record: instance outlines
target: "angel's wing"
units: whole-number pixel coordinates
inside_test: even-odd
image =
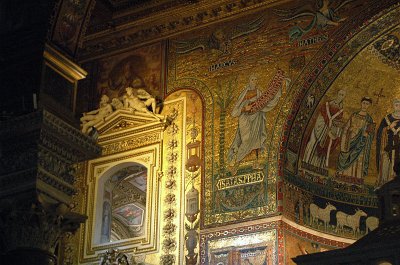
[[[273,11],[276,15],[280,17],[278,21],[287,21],[302,17],[308,16],[313,17],[317,14],[316,13],[315,7],[309,4],[303,6],[291,9],[274,9]]]
[[[260,16],[260,17],[254,20],[243,24],[237,25],[236,26],[232,28],[231,32],[229,34],[229,38],[232,39],[251,33],[257,30],[261,27],[264,22],[264,20],[263,16]]]
[[[199,49],[200,49],[204,50],[207,46],[208,39],[202,38],[197,38],[195,39],[178,41],[174,41],[176,49],[176,53],[181,54],[187,53],[194,50]]]
[[[342,2],[338,5],[338,6],[333,9],[335,12],[336,12],[343,7],[348,4],[355,1],[356,0],[346,0]]]

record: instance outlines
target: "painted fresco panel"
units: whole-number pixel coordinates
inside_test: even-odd
[[[131,226],[142,226],[143,222],[143,214],[144,210],[136,205],[134,204],[130,204],[118,208],[115,211],[117,215],[126,225]]]
[[[157,43],[152,45],[109,57],[98,61],[97,81],[96,88],[98,94],[100,95],[105,94],[112,98],[122,97],[127,87],[131,87],[135,89],[144,89],[149,93],[156,98],[159,103],[162,97],[163,99],[162,74],[162,43]]]
[[[94,7],[95,1],[87,0],[79,0],[75,1],[67,0],[59,1],[58,5],[60,5],[56,23],[53,30],[52,35],[52,41],[69,54],[74,56],[76,53],[78,45],[84,29],[84,22],[86,17],[89,12],[90,14],[90,9]]]

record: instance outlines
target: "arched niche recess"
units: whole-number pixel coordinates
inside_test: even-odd
[[[98,183],[96,206],[96,213],[94,233],[94,244],[100,244],[109,243],[143,236],[146,229],[145,217],[147,212],[146,207],[147,179],[148,169],[143,164],[132,162],[126,162],[114,166],[108,170],[99,178]]]
[[[78,195],[84,208],[82,212],[89,217],[80,233],[80,262],[85,263],[98,261],[100,257],[108,250],[115,249],[123,253],[131,255],[142,254],[156,251],[159,246],[160,230],[160,211],[161,197],[160,182],[163,170],[163,159],[162,154],[165,147],[163,142],[165,129],[168,125],[167,118],[160,115],[161,119],[141,113],[124,110],[117,110],[96,126],[99,136],[97,142],[102,148],[102,155],[98,158],[85,162],[84,169],[84,175],[86,186],[82,188],[83,194]]]

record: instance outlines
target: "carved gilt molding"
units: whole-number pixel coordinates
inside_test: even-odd
[[[95,127],[99,134],[98,143],[103,149],[102,155],[98,158],[85,162],[84,172],[80,174],[85,178],[78,188],[86,191],[75,197],[81,207],[81,213],[88,216],[88,221],[83,228],[79,240],[80,251],[79,262],[83,263],[92,262],[98,262],[105,252],[111,248],[119,249],[123,253],[137,254],[153,252],[157,250],[159,243],[159,230],[160,192],[158,172],[162,169],[162,149],[164,129],[169,125],[168,119],[161,120],[138,113],[118,109]],[[116,241],[99,243],[96,238],[96,228],[102,220],[102,202],[101,191],[104,179],[109,177],[121,168],[130,164],[139,164],[147,168],[147,194],[130,185],[115,187],[128,196],[122,197],[115,201],[115,205],[121,206],[131,202],[140,202],[146,206],[144,222],[145,230],[143,235],[128,238]],[[118,225],[114,224],[114,231],[119,229]]]
[[[127,15],[121,18],[117,18],[113,26],[104,27],[99,31],[85,36],[82,48],[79,53],[79,57],[82,61],[86,61],[105,56],[117,51],[127,50],[137,46],[141,46],[153,42],[161,40],[174,35],[208,25],[223,20],[225,20],[240,16],[261,8],[264,8],[286,2],[283,0],[221,0],[207,3],[200,3],[179,7],[169,11],[169,15],[165,17],[165,12],[161,12],[148,16],[137,19],[137,17]]]

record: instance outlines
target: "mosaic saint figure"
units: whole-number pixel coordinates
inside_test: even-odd
[[[363,97],[361,101],[361,110],[353,113],[346,123],[343,129],[341,141],[341,149],[338,160],[337,169],[342,175],[355,177],[360,179],[366,177],[368,172],[370,151],[375,129],[375,125],[372,118],[368,112],[368,108],[371,106],[372,102],[371,98],[367,97]]]
[[[328,167],[329,157],[332,151],[336,148],[339,143],[339,137],[341,129],[339,123],[343,117],[343,100],[345,96],[345,90],[339,90],[335,99],[326,103],[321,105],[317,118],[308,140],[303,157],[303,162],[319,168],[324,168]]]
[[[382,185],[395,177],[395,173],[393,167],[395,164],[400,162],[400,141],[399,137],[400,127],[400,99],[394,99],[393,104],[394,112],[387,115],[383,118],[381,122],[377,132],[376,157],[376,163],[378,171],[378,178],[376,184],[378,187]]]
[[[234,161],[236,167],[238,166],[239,162],[254,150],[256,151],[257,160],[258,160],[258,156],[260,151],[264,150],[266,138],[266,113],[273,109],[277,104],[282,93],[281,86],[273,98],[267,102],[263,108],[254,112],[252,110],[252,104],[261,97],[262,93],[257,87],[257,76],[251,74],[248,84],[241,93],[231,113],[232,117],[239,117],[238,125],[235,137],[228,152],[228,162]],[[253,167],[257,169],[261,168],[257,161],[256,161]]]

